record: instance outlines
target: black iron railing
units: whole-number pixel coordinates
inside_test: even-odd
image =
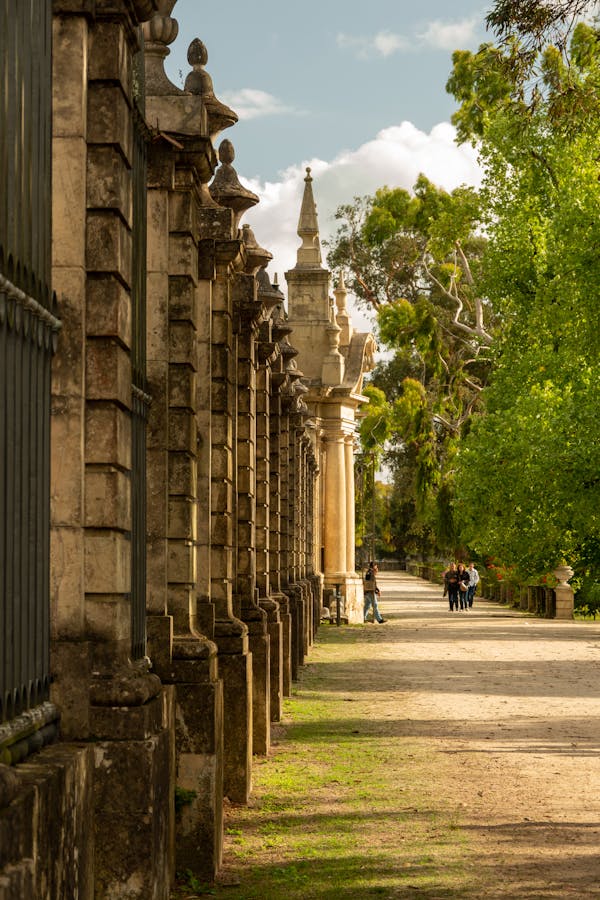
[[[0,724],[13,720],[45,703],[49,695],[50,404],[50,367],[59,325],[50,284],[51,246],[51,5],[49,0],[0,0],[0,252]],[[35,730],[34,720],[46,723],[52,716],[46,707],[43,716],[32,717],[26,729]],[[15,730],[10,740],[19,739]]]
[[[133,184],[133,227],[132,306],[132,459],[131,482],[132,514],[131,549],[131,650],[133,659],[141,659],[146,653],[146,428],[150,398],[147,392],[146,371],[146,238],[147,230],[146,197],[147,145],[148,130],[141,114],[143,107],[143,82],[140,76],[144,68],[138,53],[135,70],[138,74],[136,81],[136,107],[134,111],[134,140],[132,176]]]

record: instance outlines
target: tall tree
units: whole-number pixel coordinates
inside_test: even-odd
[[[600,522],[600,422],[598,418],[600,235],[598,212],[600,205],[600,43],[595,28],[578,22],[567,44],[545,46],[540,53],[522,57],[517,41],[498,48],[485,44],[476,54],[456,53],[449,88],[461,104],[456,119],[462,138],[480,141],[486,176],[483,193],[489,242],[482,270],[484,288],[504,322],[491,381],[484,393],[483,405],[456,460],[462,536],[480,551],[493,553],[531,577],[548,571],[562,558],[600,572],[598,533]],[[530,94],[532,72],[539,78]]]
[[[436,529],[438,518],[433,497],[446,477],[446,464],[452,454],[451,447],[466,426],[487,376],[495,320],[489,302],[477,292],[476,284],[484,243],[477,231],[480,215],[477,192],[464,186],[448,194],[420,175],[412,192],[384,187],[370,197],[360,198],[338,210],[339,230],[328,257],[330,267],[347,271],[347,281],[360,302],[376,310],[380,340],[394,356],[376,370],[371,383],[384,392],[371,398],[371,410],[360,428],[366,450],[373,433],[379,446],[388,440],[388,463],[392,467],[402,499],[392,506],[406,515],[422,519],[417,528]],[[403,531],[412,528],[412,522],[403,521]],[[374,416],[380,424],[371,432]]]

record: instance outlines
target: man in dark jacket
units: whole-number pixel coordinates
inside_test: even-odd
[[[368,621],[367,616],[371,604],[373,608],[373,622],[382,623],[386,621],[380,614],[378,606],[378,599],[380,595],[380,590],[377,585],[376,578],[378,567],[374,561],[370,561],[363,580],[365,601],[364,602],[364,622]]]

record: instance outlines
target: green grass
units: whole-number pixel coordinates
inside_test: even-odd
[[[279,742],[268,759],[254,761],[252,806],[230,808],[226,824],[224,881],[210,889],[213,896],[230,900],[295,900],[384,897],[473,898],[474,874],[466,851],[458,810],[441,808],[431,787],[436,765],[435,753],[421,740],[390,734],[385,719],[369,718],[375,698],[353,693],[361,677],[357,668],[347,685],[327,683],[327,662],[345,663],[352,659],[355,645],[364,639],[364,628],[323,629],[291,699],[286,701],[284,723],[277,729]]]

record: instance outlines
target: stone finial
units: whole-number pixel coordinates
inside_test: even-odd
[[[192,68],[185,81],[185,90],[193,94],[201,95],[207,112],[208,124],[211,139],[214,143],[220,132],[236,123],[239,119],[235,112],[215,97],[212,78],[205,69],[208,58],[208,53],[205,45],[199,38],[195,38],[191,43],[188,49],[187,59]]]
[[[284,297],[281,291],[275,286],[270,283],[265,264],[259,271],[257,277],[258,293],[258,297],[269,316],[274,309],[280,308],[284,301]]]
[[[311,169],[307,166],[306,171],[305,184],[297,232],[302,241],[302,246],[298,249],[297,258],[297,267],[303,267],[320,268],[322,263],[316,205],[313,197]]]
[[[256,274],[260,268],[262,271],[272,258],[272,254],[267,250],[259,245],[252,229],[249,224],[244,224],[242,228],[242,238],[246,251],[246,257],[247,261],[245,270],[247,274]]]
[[[251,191],[243,187],[239,181],[236,171],[232,164],[235,154],[232,143],[226,139],[221,142],[219,149],[219,159],[221,164],[209,189],[212,198],[221,206],[231,209],[235,216],[234,224],[236,231],[241,218],[244,212],[259,202],[258,196]]]
[[[164,70],[164,61],[170,52],[168,45],[174,41],[178,33],[178,21],[170,16],[176,0],[161,0],[158,6],[158,10],[151,19],[143,23],[145,76],[145,86],[147,95],[157,96],[179,94],[184,93],[170,81]]]

